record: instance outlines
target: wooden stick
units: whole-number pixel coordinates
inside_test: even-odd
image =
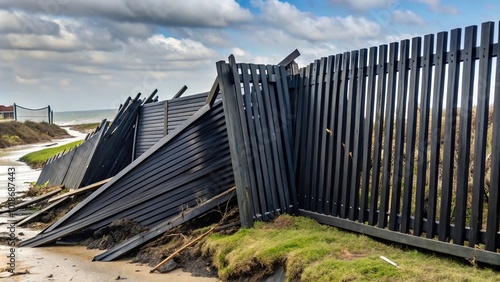
[[[161,262],[154,267],[150,272],[151,273],[152,273],[167,262],[178,254],[182,251],[200,240],[214,231],[216,227],[213,227],[198,237],[188,243],[176,251]]]
[[[56,201],[60,199],[83,193],[94,190],[100,187],[111,180],[112,178],[113,177],[106,179],[89,185],[78,189],[72,190],[64,194],[59,195],[48,200],[49,203]]]
[[[35,198],[29,201],[14,205],[14,208],[10,209],[6,209],[0,210],[0,213],[12,212],[19,209],[27,207],[35,203],[41,202],[42,201],[60,192],[64,186],[65,185],[60,185],[58,186],[54,186],[57,187],[53,190]]]

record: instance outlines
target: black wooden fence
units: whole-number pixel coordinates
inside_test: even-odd
[[[460,29],[425,36],[423,40],[419,37],[397,43],[353,51],[322,58],[300,70],[300,74],[295,76],[291,91],[296,98],[297,119],[295,138],[295,156],[299,206],[301,214],[310,216],[324,223],[407,244],[500,265],[500,256],[496,252],[500,245],[499,227],[500,115],[500,44],[493,42],[494,24],[489,22],[482,25],[479,47],[477,44],[477,26],[466,27],[464,40]],[[491,71],[494,63],[497,72]]]
[[[500,43],[493,43],[494,23],[482,24],[479,47],[477,44],[477,26],[465,28],[464,40],[461,29],[426,36],[380,46],[334,55],[316,60],[290,77],[278,66],[238,64],[230,56],[230,63],[218,62],[217,67],[223,100],[242,225],[251,226],[251,220],[298,207],[300,213],[324,223],[401,243],[500,265],[500,255],[496,252],[500,245],[499,222],[500,118]]]

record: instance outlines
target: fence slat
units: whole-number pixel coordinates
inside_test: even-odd
[[[494,90],[494,97],[492,135],[490,177],[490,187],[488,205],[488,211],[486,235],[486,250],[494,252],[498,245],[498,241],[497,234],[499,226],[500,206],[499,208],[500,196],[499,190],[500,188],[500,177],[498,171],[500,171],[500,60],[497,56],[496,65],[496,72]],[[500,38],[500,29],[499,27],[498,38]]]
[[[402,40],[400,45],[399,73],[397,99],[395,139],[394,152],[394,165],[392,187],[391,205],[389,223],[389,229],[395,231],[398,229],[398,214],[400,213],[401,191],[403,168],[404,138],[406,109],[406,105],[409,73],[407,65],[409,61],[410,45],[410,40]]]
[[[312,168],[312,179],[310,183],[312,187],[311,199],[311,210],[318,211],[318,206],[321,206],[321,201],[318,170],[320,155],[320,145],[315,144],[321,144],[321,138],[326,132],[322,128],[321,121],[324,99],[323,89],[326,67],[326,57],[316,61],[316,74],[314,77],[315,81],[313,86],[314,88],[315,104],[313,112],[314,117],[313,124],[313,144],[311,157],[313,162],[309,164]]]
[[[303,153],[304,167],[303,165],[304,175],[304,180],[303,184],[305,189],[304,200],[303,206],[307,209],[311,208],[310,207],[310,200],[312,196],[311,185],[310,186],[311,176],[311,168],[310,164],[311,162],[312,132],[312,126],[314,110],[314,88],[310,85],[314,85],[316,73],[316,64],[312,63],[307,73],[307,80],[306,84],[307,94],[307,109],[306,107],[307,118],[305,123],[306,143]]]
[[[333,198],[332,215],[337,216],[340,211],[340,203],[343,167],[344,162],[345,130],[347,101],[348,83],[350,57],[350,53],[346,52],[343,56],[343,60],[342,75],[339,92],[338,123],[336,128],[332,129],[336,138],[336,156],[334,172],[335,181],[333,187]]]
[[[387,102],[385,112],[384,139],[384,150],[383,163],[382,182],[382,186],[378,224],[379,228],[385,228],[387,224],[387,214],[389,202],[390,190],[391,183],[390,182],[391,169],[393,132],[394,123],[393,123],[395,111],[395,106],[397,74],[397,66],[398,50],[399,44],[396,42],[390,44],[389,65],[389,73],[387,89]]]
[[[341,71],[343,59],[343,54],[337,54],[332,60],[332,64],[334,68],[332,76],[332,94],[331,101],[329,105],[329,113],[328,128],[329,132],[328,139],[328,146],[327,151],[329,156],[327,160],[325,177],[327,177],[325,186],[326,192],[325,210],[326,214],[332,214],[333,203],[332,194],[333,186],[335,182],[331,183],[334,178],[334,167],[337,157],[335,145],[337,141],[338,136],[334,130],[338,121],[338,114],[339,94],[338,96],[339,91],[341,76],[342,71]]]
[[[354,129],[354,142],[352,152],[352,171],[350,179],[350,185],[348,185],[349,201],[348,203],[349,219],[353,221],[358,219],[358,215],[360,180],[361,168],[363,153],[362,149],[363,143],[362,134],[363,124],[365,117],[365,106],[366,84],[365,74],[367,65],[367,49],[361,49],[360,52],[359,66],[357,78],[357,91],[355,95],[357,96],[355,103],[354,116],[355,120]]]
[[[430,173],[427,223],[426,238],[433,238],[436,233],[436,213],[438,189],[440,151],[441,135],[442,106],[443,102],[446,60],[446,51],[448,32],[439,32],[437,38],[437,44],[435,56],[435,65],[434,86],[432,98],[431,130],[430,143],[431,154],[430,157]]]
[[[451,31],[449,56],[450,60],[448,63],[448,78],[446,99],[445,122],[445,131],[443,148],[444,154],[442,166],[443,167],[440,215],[438,233],[438,237],[440,241],[446,241],[449,236],[449,230],[451,210],[453,183],[453,166],[455,155],[455,149],[456,115],[457,109],[458,87],[460,71],[458,56],[460,48],[461,38],[461,29],[455,29]]]
[[[309,164],[305,168],[306,174],[305,178],[306,184],[308,191],[308,197],[306,201],[306,205],[310,210],[314,208],[311,206],[316,195],[315,194],[316,188],[312,182],[313,174],[312,165],[315,147],[315,141],[316,132],[314,131],[316,100],[318,96],[316,92],[317,87],[317,77],[319,70],[319,60],[315,60],[311,65],[311,70],[310,79],[309,83],[307,87],[310,89],[309,98],[308,118],[307,131],[307,143],[306,160],[306,164]]]
[[[380,48],[378,60],[377,107],[376,105],[375,124],[374,149],[373,158],[372,185],[370,195],[370,208],[368,221],[371,226],[377,224],[378,213],[377,212],[379,194],[379,190],[381,154],[383,135],[383,123],[386,95],[386,84],[387,78],[386,73],[387,69],[388,47],[387,45],[381,45]]]
[[[293,139],[292,129],[293,119],[290,97],[287,93],[288,89],[287,78],[287,69],[279,66],[274,66],[274,71],[282,81],[278,80],[277,93],[277,97],[276,97],[279,109],[279,116],[278,118],[280,123],[282,134],[282,145],[284,149],[285,165],[285,173],[283,174],[287,179],[285,190],[285,199],[287,204],[286,209],[288,213],[298,213],[297,198],[295,179],[295,175],[292,143]]]
[[[349,192],[352,170],[354,134],[355,112],[355,108],[357,101],[357,81],[358,71],[359,51],[351,51],[351,58],[349,74],[349,85],[347,105],[346,130],[346,135],[345,142],[343,145],[344,163],[344,167],[342,179],[341,196],[340,218],[345,218],[348,216],[349,204],[349,198],[350,194]]]
[[[475,67],[475,48],[477,40],[477,26],[470,26],[465,29],[464,53],[465,55],[462,70],[462,84],[459,125],[458,148],[457,179],[456,200],[455,223],[455,232],[453,235],[453,244],[463,245],[465,238],[465,229],[467,206],[467,202],[469,175],[471,140],[471,124]]]
[[[491,73],[492,62],[491,57],[492,50],[491,45],[493,42],[494,22],[487,22],[482,24],[481,29],[481,41],[479,57],[479,70],[476,115],[476,120],[474,142],[474,163],[471,212],[469,244],[470,247],[475,247],[475,245],[480,243],[480,236],[479,232],[482,228],[483,216],[484,187],[485,169],[485,160],[488,122],[488,112],[490,91]]]
[[[421,41],[422,41],[420,37],[416,37],[412,39],[411,65],[410,86],[409,85],[408,100],[406,142],[406,150],[405,163],[403,201],[402,210],[402,215],[400,232],[405,234],[409,232],[410,226],[410,221],[412,205],[412,195],[414,174],[415,154],[415,147],[417,122],[418,102],[420,71],[419,67],[420,63]]]
[[[328,115],[328,106],[324,107],[330,103],[330,95],[328,91],[330,90],[331,67],[330,58],[321,58],[321,68],[319,80],[319,87],[318,92],[321,96],[321,103],[317,105],[318,115],[320,119],[319,126],[317,129],[317,134],[319,135],[318,148],[318,156],[314,164],[316,167],[317,174],[314,175],[318,179],[313,183],[317,183],[317,191],[318,189],[317,197],[318,201],[316,209],[319,213],[324,213],[324,203],[326,200],[324,182],[325,175],[324,171],[325,167],[326,147],[327,133],[325,129],[327,125]]]
[[[223,95],[223,99],[224,115],[226,120],[228,135],[228,140],[231,152],[231,161],[234,165],[233,166],[235,183],[237,188],[237,193],[240,218],[242,227],[248,228],[253,226],[253,212],[251,200],[252,196],[246,194],[245,192],[251,191],[247,169],[246,165],[245,154],[239,150],[244,143],[242,131],[236,130],[241,123],[240,116],[237,110],[238,106],[237,95]],[[218,77],[221,91],[229,91],[232,89],[234,82],[231,82],[231,71],[229,66],[223,61],[219,61],[217,64]]]
[[[308,98],[306,94],[308,76],[307,73],[310,67],[305,67],[300,70],[299,82],[299,93],[296,97],[297,105],[297,118],[295,136],[295,164],[296,180],[299,187],[297,193],[298,200],[298,204],[300,208],[304,208],[305,194],[305,173],[304,169],[298,169],[304,167],[305,159],[304,160],[306,146],[304,138],[300,138],[305,135],[307,129],[306,125],[307,107],[306,108]]]
[[[363,157],[361,170],[362,176],[361,175],[362,182],[360,200],[360,212],[358,221],[363,224],[367,219],[368,200],[370,183],[369,181],[371,168],[371,163],[372,147],[374,106],[375,97],[376,75],[377,51],[377,47],[371,47],[369,53],[369,61],[367,69],[368,79],[368,85],[366,91],[366,112],[363,133],[363,144],[362,153]]]

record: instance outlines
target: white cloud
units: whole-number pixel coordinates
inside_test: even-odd
[[[441,4],[441,0],[415,0],[418,2],[429,5],[428,10],[434,13],[445,14],[458,14],[459,12],[458,8],[455,7],[450,5],[445,5]]]
[[[422,26],[426,25],[426,21],[418,15],[413,12],[409,10],[403,11],[399,10],[395,10],[392,14],[392,22],[396,23],[397,24],[402,24],[415,25]]]
[[[201,43],[190,39],[178,39],[171,37],[166,37],[163,35],[158,34],[151,37],[147,40],[147,44],[160,48],[165,52],[163,57],[169,58],[173,60],[192,60],[212,58],[218,54],[213,50],[208,48]],[[135,41],[135,46],[141,48],[142,42]]]
[[[289,3],[276,0],[263,1],[261,0],[253,0],[252,4],[260,10],[263,20],[268,23],[281,30],[286,31],[289,35],[314,42],[319,41],[324,41],[336,39],[350,39],[354,37],[375,37],[380,33],[381,29],[378,24],[363,17],[355,17],[350,15],[346,17],[335,17],[317,16],[311,13],[301,11],[295,6]]]
[[[385,8],[387,9],[399,1],[397,0],[330,0],[331,3],[338,5],[347,6],[352,9],[356,10],[360,10],[364,11],[375,8]]]
[[[238,3],[233,0],[207,0],[203,1],[195,0],[184,0],[180,1],[176,0],[146,0],[142,1],[130,0],[83,0],[63,1],[66,3],[58,3],[61,1],[27,1],[5,0],[0,3],[0,8],[22,10],[34,13],[43,13],[47,15],[59,15],[90,18],[101,17],[110,19],[120,22],[133,22],[152,23],[164,26],[186,26],[199,27],[203,26],[220,27],[224,27],[249,21],[253,18],[250,11],[241,7]]]
[[[38,79],[33,79],[23,78],[19,76],[17,76],[15,77],[17,82],[22,84],[26,84],[35,85],[39,83],[41,81]]]

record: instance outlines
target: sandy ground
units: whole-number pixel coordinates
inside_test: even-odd
[[[149,273],[151,267],[132,263],[128,260],[122,260],[114,262],[92,262],[93,257],[103,251],[97,250],[88,250],[84,247],[78,246],[52,246],[50,247],[28,248],[15,248],[16,263],[15,272],[22,273],[28,273],[11,276],[9,272],[0,272],[0,281],[106,281],[177,281],[181,282],[210,281],[218,281],[218,279],[211,278],[195,277],[179,269],[173,271],[167,274]],[[24,154],[42,149],[56,142],[57,146],[85,138],[84,135],[74,131],[69,131],[71,135],[76,137],[57,140],[50,142],[31,145],[25,145],[7,149],[0,149],[0,201],[5,201],[7,197],[7,172],[9,167],[16,167],[16,178],[15,183],[18,191],[25,191],[28,187],[28,182],[36,181],[40,172],[29,168],[24,163],[17,161]],[[8,268],[10,250],[8,246],[0,245],[0,270]],[[22,240],[35,236],[38,231],[21,228],[16,228],[15,233]],[[7,221],[9,219],[7,215],[0,215],[0,233],[9,231]]]
[[[149,273],[151,267],[132,263],[126,260],[122,260],[113,262],[92,262],[92,257],[102,252],[98,250],[88,250],[84,247],[80,246],[52,246],[54,247],[30,248],[18,248],[17,251],[19,258],[16,262],[16,272],[24,272],[28,270],[28,274],[16,275],[0,279],[6,281],[76,281],[86,282],[115,281],[119,280],[128,281],[177,281],[181,282],[210,281],[219,281],[213,278],[192,277],[190,273],[177,269],[167,274],[153,273]],[[6,246],[1,246],[0,252],[6,254],[10,253]],[[2,256],[2,265],[5,265],[7,259]],[[0,277],[3,274],[8,276],[8,273],[0,273]]]

